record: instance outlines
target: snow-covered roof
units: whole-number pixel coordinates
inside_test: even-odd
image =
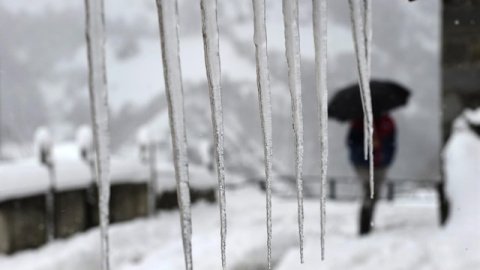
[[[189,175],[190,187],[194,189],[201,190],[210,189],[216,187],[217,183],[216,175],[211,173],[203,167],[193,166],[189,166]],[[161,193],[165,190],[176,190],[175,173],[173,165],[159,164],[157,167],[157,193]]]

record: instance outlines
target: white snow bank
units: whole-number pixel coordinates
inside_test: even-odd
[[[41,165],[35,160],[27,160],[23,162],[0,164],[0,201],[4,201],[13,198],[24,197],[41,193],[49,189],[49,178],[48,171],[45,167]]]
[[[34,138],[35,148],[37,151],[51,148],[52,144],[52,140],[51,135],[48,129],[44,127],[40,127],[35,131]]]
[[[479,232],[480,224],[480,139],[474,132],[469,129],[466,119],[471,123],[480,122],[480,108],[475,111],[467,111],[455,121],[453,132],[443,152],[445,166],[447,195],[450,199],[451,205],[451,211],[447,226],[447,232],[470,251],[480,253],[480,236]]]
[[[212,174],[206,169],[202,167],[194,166],[189,166],[190,187],[194,189],[201,190],[216,188],[217,183],[216,180],[216,176]],[[157,176],[158,174],[157,183],[157,193],[160,193],[166,190],[176,190],[175,173],[174,168],[172,164],[159,164],[157,167]]]
[[[50,179],[47,167],[43,166],[36,159],[31,159],[10,163],[4,163],[0,164],[0,202],[12,199],[30,196],[44,193],[50,188]],[[88,164],[73,155],[71,151],[66,151],[63,159],[56,159],[55,164],[55,189],[61,191],[80,189],[89,186],[95,178],[93,176]],[[142,183],[148,181],[150,177],[148,165],[141,164],[139,160],[114,157],[111,160],[111,184],[136,183]],[[190,166],[189,170],[190,174],[190,184],[192,188],[199,190],[211,189],[216,187],[215,176],[205,169],[201,167]],[[169,164],[158,164],[157,192],[160,193],[166,190],[176,190],[175,176],[173,165]],[[67,145],[64,149],[68,149]]]
[[[31,159],[10,163],[6,163],[0,164],[0,201],[24,197],[44,193],[50,188],[50,179],[47,167],[40,164],[37,160]],[[55,189],[59,191],[64,191],[78,189],[86,187],[93,181],[93,178],[90,169],[86,163],[80,160],[68,159],[64,159],[55,162]],[[116,158],[111,158],[111,184],[145,182],[148,180],[148,169],[135,160],[128,160]]]
[[[91,128],[87,125],[83,125],[77,130],[76,137],[76,141],[80,148],[87,149],[89,150],[93,148],[93,134]]]
[[[466,118],[470,123],[479,124],[480,124],[480,108],[478,108],[474,110],[468,109],[464,112],[465,119]]]

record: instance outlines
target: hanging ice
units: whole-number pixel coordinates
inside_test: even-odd
[[[370,79],[371,73],[371,52],[372,30],[372,11],[371,13],[372,4],[371,0],[363,0],[363,13],[364,25],[365,47],[365,53],[366,57],[367,67],[368,78]],[[364,136],[364,155],[366,161],[368,158],[368,136]],[[366,116],[364,118],[364,134],[368,133]],[[364,102],[363,100],[362,98],[362,102]]]
[[[370,78],[371,74],[371,55],[372,33],[372,0],[363,0],[364,4],[363,12],[364,16],[364,24],[365,46],[365,52],[366,56],[367,70],[369,78]]]
[[[319,131],[319,137],[321,153],[320,161],[321,177],[321,211],[320,215],[321,219],[321,254],[322,260],[324,259],[325,249],[326,208],[325,203],[327,170],[328,166],[328,100],[327,77],[327,0],[312,0],[313,12],[313,27],[314,35],[315,57],[316,81],[316,87],[318,103]]]
[[[372,199],[374,195],[373,168],[373,119],[369,80],[369,70],[367,60],[367,56],[365,31],[364,18],[362,15],[362,11],[359,0],[349,0],[351,14],[353,38],[354,39],[357,62],[360,88],[364,109],[364,114],[366,118],[367,129],[368,133],[363,135],[368,137],[369,162],[370,164],[370,190]],[[367,12],[371,12],[370,8]]]
[[[268,65],[267,42],[265,21],[266,19],[265,0],[253,0],[254,22],[254,41],[256,49],[256,59],[257,81],[259,99],[260,113],[263,137],[265,161],[266,185],[267,224],[267,253],[268,269],[271,269],[271,254],[272,224],[271,189],[272,165],[272,126],[271,107],[270,84]]]
[[[89,83],[91,110],[94,137],[94,141],[96,152],[96,172],[99,191],[99,205],[100,221],[101,243],[101,266],[103,270],[109,270],[109,244],[108,233],[109,213],[110,183],[110,164],[109,149],[110,145],[109,130],[109,113],[107,81],[105,62],[105,34],[104,11],[104,4],[103,0],[85,0],[86,10],[86,33],[88,57],[89,69]]]
[[[208,82],[211,107],[211,115],[213,125],[217,174],[219,186],[219,201],[221,228],[221,256],[223,269],[226,270],[226,235],[227,231],[226,208],[225,183],[224,155],[223,120],[222,100],[221,91],[221,68],[219,50],[219,40],[217,16],[217,0],[201,0],[202,20],[202,25],[204,45],[206,70]]]
[[[177,186],[177,193],[181,217],[181,226],[183,242],[186,269],[190,270],[193,268],[192,261],[192,256],[191,239],[192,235],[190,195],[188,166],[187,147],[185,128],[183,92],[181,68],[180,63],[178,25],[179,25],[178,14],[178,4],[176,0],[162,1],[164,0],[157,0],[162,52],[164,75],[165,86],[168,105],[168,110],[173,150],[173,157],[175,169],[175,175]]]
[[[298,19],[298,0],[283,0],[283,10],[285,33],[286,53],[289,75],[289,84],[291,95],[291,101],[293,125],[295,144],[295,174],[297,189],[298,211],[298,219],[300,246],[300,259],[302,264],[304,260],[303,255],[303,244],[304,240],[303,225],[304,216],[303,203],[303,185],[302,180],[303,158],[304,149],[303,148],[303,119],[302,110],[301,87],[301,64],[300,43]]]

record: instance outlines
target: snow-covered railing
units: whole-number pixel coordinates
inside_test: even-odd
[[[0,198],[0,202],[15,199],[23,198],[47,193],[50,188],[50,183],[48,171],[45,167],[39,164],[37,160],[30,159],[21,161],[0,164],[1,179]],[[72,190],[85,189],[91,184],[93,180],[88,166],[83,162],[79,160],[57,160],[56,167],[57,180],[55,190],[59,192]],[[148,183],[150,178],[149,173],[149,168],[135,159],[112,158],[111,165],[112,176],[111,177],[112,185],[134,183]],[[175,172],[171,165],[167,164],[157,164],[157,174],[156,187],[157,195],[167,190],[175,190]],[[214,189],[216,185],[212,175],[206,169],[193,166],[189,169],[192,176],[191,183],[192,188],[199,190]]]
[[[0,164],[1,177],[0,202],[8,200],[31,196],[32,195],[45,194],[51,187],[48,170],[36,160],[24,160],[15,162]],[[79,160],[57,160],[55,168],[56,176],[55,190],[58,192],[85,188],[89,186],[93,181],[89,167],[83,162]],[[148,178],[148,172],[142,164],[135,160],[128,160],[117,158],[112,159],[112,184],[146,182]]]

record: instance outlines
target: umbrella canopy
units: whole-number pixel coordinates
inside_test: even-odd
[[[387,81],[380,81],[372,80],[370,83],[372,102],[373,115],[376,117],[396,108],[406,104],[411,92],[404,87],[396,83]],[[341,121],[358,120],[363,118],[363,110],[361,100],[359,85],[355,84],[347,87],[337,92],[330,101],[328,111],[329,117]]]

